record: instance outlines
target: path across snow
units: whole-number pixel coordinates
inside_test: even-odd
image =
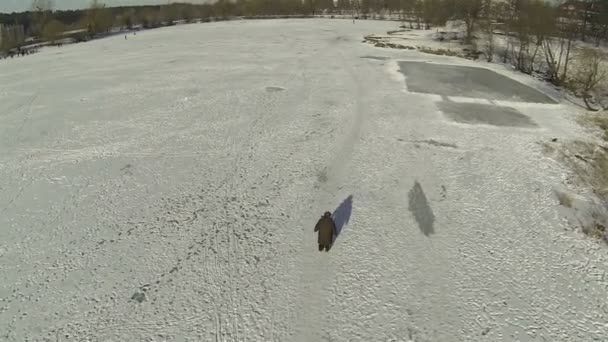
[[[25,58],[0,61],[0,341],[240,341],[602,341],[608,336],[607,251],[574,231],[560,218],[553,189],[566,175],[556,162],[543,157],[539,141],[576,137],[580,133],[569,114],[573,111],[565,104],[514,102],[476,87],[477,78],[460,77],[476,94],[450,93],[461,85],[444,86],[437,94],[428,93],[434,74],[400,70],[399,60],[475,66],[474,62],[373,47],[361,42],[363,35],[395,29],[397,23],[318,19],[228,22],[186,25],[142,32],[125,41],[121,36],[46,50]],[[313,226],[326,209],[335,212],[341,231],[330,253],[318,253]],[[494,71],[542,90],[541,84],[493,65]],[[526,117],[521,126],[502,119],[503,114]],[[483,119],[485,110],[492,112],[492,119]]]

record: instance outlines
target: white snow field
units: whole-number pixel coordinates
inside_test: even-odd
[[[44,50],[37,55],[0,61],[0,341],[608,341],[608,259],[606,249],[564,222],[554,192],[568,176],[559,163],[543,156],[541,142],[581,137],[568,103],[538,82],[499,66],[406,51],[377,48],[360,42],[364,35],[397,28],[398,23],[316,19],[308,20],[240,21],[178,26]],[[325,210],[333,212],[341,232],[330,252],[318,252],[313,226]],[[464,67],[492,68],[495,72]]]

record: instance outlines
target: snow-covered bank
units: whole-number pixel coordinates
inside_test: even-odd
[[[497,107],[511,106],[534,122],[536,127],[507,127],[490,123],[468,124],[453,120],[439,110],[442,96],[411,92],[397,61],[412,61],[470,65],[475,62],[408,51],[384,50],[360,43],[364,34],[393,30],[395,23],[385,22],[307,19],[267,21],[251,20],[179,26],[142,32],[128,41],[117,37],[48,50],[24,59],[0,62],[0,316],[0,340],[201,341],[586,341],[608,337],[607,253],[570,230],[560,214],[553,188],[567,175],[560,165],[543,155],[539,141],[582,135],[567,104],[532,104],[507,100]],[[324,210],[338,211],[345,225],[330,253],[318,253],[312,227]],[[522,81],[556,99],[533,80],[504,68],[490,67],[501,74]],[[469,100],[446,95],[452,103],[476,102],[490,106],[493,99]]]

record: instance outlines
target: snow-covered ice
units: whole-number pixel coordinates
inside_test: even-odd
[[[569,227],[561,217],[554,191],[567,174],[555,161],[543,156],[539,142],[581,136],[572,116],[573,108],[540,83],[504,67],[401,50],[380,49],[361,42],[363,35],[395,29],[397,23],[315,19],[309,20],[241,21],[186,25],[142,32],[126,41],[121,36],[46,50],[25,58],[0,61],[0,341],[604,341],[608,335],[608,259],[606,249]],[[448,65],[480,66],[538,89],[561,103],[528,103],[504,98],[467,98],[466,91],[445,97],[408,91],[408,76],[399,72],[400,61],[424,61]],[[488,122],[456,122],[439,110],[450,108],[449,101],[461,105],[507,106],[535,124],[512,127]],[[341,231],[330,253],[317,251],[313,226],[325,210],[335,211]]]

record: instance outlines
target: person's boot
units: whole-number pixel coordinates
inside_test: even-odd
[[[323,251],[324,246],[321,244],[319,244],[319,251]]]

